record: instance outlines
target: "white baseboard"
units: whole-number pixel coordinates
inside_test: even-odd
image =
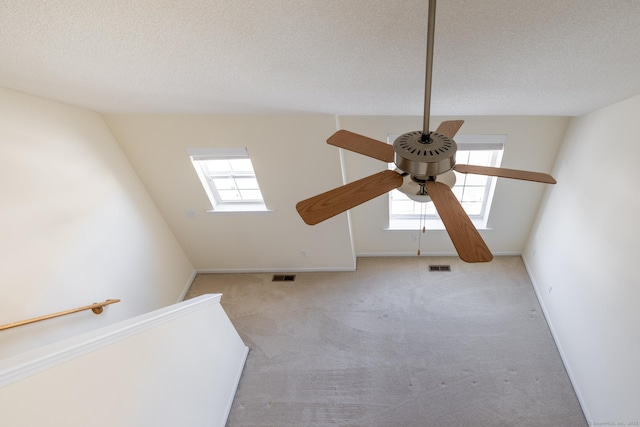
[[[227,422],[237,390],[246,362],[250,349],[246,345],[240,362],[238,365],[238,369],[236,375],[234,383],[234,387],[226,406],[225,424]]]
[[[181,302],[183,301],[193,282],[197,274],[197,270],[193,270],[186,284],[177,301],[177,302]]]
[[[587,420],[588,421],[592,420],[581,392],[576,383],[575,377],[567,360],[565,353],[556,333],[551,317],[540,294],[534,277],[527,261],[526,256],[522,254],[522,258],[524,265],[533,287],[535,293],[552,336],[557,348],[566,371],[582,410]]]
[[[222,268],[218,269],[198,269],[196,273],[226,273],[230,274],[235,273],[292,273],[315,272],[344,272],[355,271],[355,267],[351,268],[339,268],[326,267],[322,268],[283,268],[279,269],[273,268],[264,268],[226,269]]]
[[[416,250],[411,252],[361,252],[356,254],[356,257],[368,258],[369,257],[418,257]],[[424,253],[419,257],[430,257],[441,256],[445,257],[450,256],[457,256],[457,253],[453,252],[445,252],[441,253]]]
[[[205,274],[214,273],[228,274],[245,273],[284,273],[327,272],[348,272],[357,270],[355,265],[352,267],[343,267],[337,268],[333,267],[309,268],[208,268],[195,270],[182,296],[183,299],[197,273]],[[416,257],[416,252],[404,253],[392,252],[394,253],[384,253],[378,252],[372,253],[364,252],[362,253],[357,253],[355,257]],[[459,255],[455,252],[439,252],[437,253],[429,253],[421,255],[421,257],[456,257]],[[494,252],[494,256],[521,256],[522,252],[515,251],[511,252]]]
[[[396,252],[388,253],[381,252],[369,253],[367,252],[357,253],[355,257],[417,257],[416,252],[414,251],[412,252],[400,253]],[[421,257],[458,257],[458,254],[455,252],[434,252],[432,253],[424,253],[419,256]],[[522,252],[517,251],[513,252],[507,251],[505,252],[493,252],[493,256],[521,256]]]

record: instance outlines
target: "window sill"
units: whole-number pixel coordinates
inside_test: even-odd
[[[240,213],[266,213],[273,212],[273,210],[269,209],[263,204],[240,204],[228,203],[226,204],[218,204],[215,208],[205,211],[209,214],[227,214],[231,213],[235,214]]]
[[[388,226],[382,230],[387,231],[413,231],[420,230],[422,225],[428,230],[438,231],[439,230],[445,230],[444,225],[440,219],[430,219],[421,224],[420,220],[414,219],[391,219]],[[485,219],[471,219],[473,225],[479,230],[492,230],[492,228],[487,228]]]

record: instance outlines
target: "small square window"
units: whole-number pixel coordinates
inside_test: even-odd
[[[202,148],[198,149],[186,149],[206,193],[210,200],[214,211],[262,211],[267,210],[260,189],[259,184],[246,148]]]

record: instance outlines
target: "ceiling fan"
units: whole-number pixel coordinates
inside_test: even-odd
[[[406,177],[410,177],[410,181],[417,190],[415,200],[432,200],[461,260],[468,262],[487,262],[493,260],[493,255],[450,188],[454,183],[445,177],[452,174],[452,170],[459,172],[525,180],[544,183],[555,184],[555,179],[548,174],[535,172],[493,167],[455,164],[457,146],[453,138],[463,124],[463,120],[443,121],[435,131],[429,131],[430,106],[436,0],[429,0],[423,130],[413,131],[399,136],[392,145],[341,129],[327,139],[326,143],[396,165],[397,170],[386,170],[299,202],[295,207],[306,224],[314,225],[390,191],[403,186]]]

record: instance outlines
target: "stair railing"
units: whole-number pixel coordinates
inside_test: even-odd
[[[108,305],[120,302],[120,299],[108,299],[106,301],[85,306],[54,313],[33,318],[11,323],[0,325],[0,331],[41,321],[74,313],[87,310],[92,310],[94,314],[99,314],[103,312],[105,306]]]

